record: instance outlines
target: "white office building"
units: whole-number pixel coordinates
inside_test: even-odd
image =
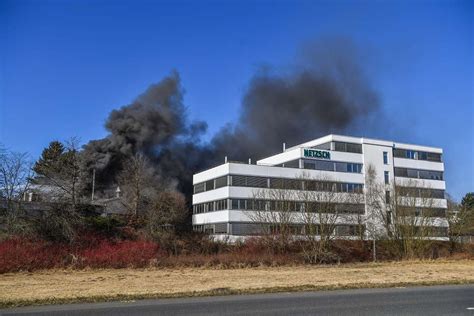
[[[363,225],[370,225],[383,228],[383,223],[373,222],[378,220],[368,202],[367,189],[368,170],[374,170],[375,179],[385,191],[387,203],[396,190],[411,187],[409,191],[416,200],[429,192],[431,225],[435,228],[436,234],[432,236],[443,240],[447,232],[444,168],[441,148],[405,144],[381,140],[334,135],[329,135],[289,148],[284,147],[282,152],[255,162],[238,163],[225,160],[223,164],[193,175],[194,192],[193,197],[193,230],[206,232],[218,238],[226,237],[231,240],[259,234],[266,223],[256,220],[255,212],[278,212],[278,208],[268,192],[278,190],[295,193],[303,191],[328,191],[335,192],[340,196],[348,196],[356,198],[334,206],[338,213],[343,214],[338,220],[334,235],[349,238],[356,235],[362,219]],[[304,213],[305,205],[315,201],[307,201],[298,194],[290,194],[288,198],[294,200],[294,214]],[[305,227],[302,216],[294,216],[292,220],[297,231]],[[425,208],[420,201],[420,212],[426,212]],[[368,231],[364,230],[368,239]],[[415,209],[416,216],[420,215]]]

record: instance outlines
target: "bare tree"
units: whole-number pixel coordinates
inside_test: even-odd
[[[296,201],[297,194],[293,190],[289,189],[290,182],[286,182],[281,179],[270,179],[269,188],[255,190],[252,199],[246,201],[246,213],[249,219],[254,223],[259,225],[261,238],[266,244],[277,252],[282,252],[286,250],[292,238],[292,234],[296,227],[295,223],[296,213],[301,204]],[[298,182],[291,182],[296,188],[298,188]]]
[[[436,227],[441,223],[436,217],[443,217],[443,214],[438,214],[437,207],[436,198],[428,187],[422,183],[417,182],[411,179],[404,179],[403,186],[399,184],[391,185],[386,185],[377,181],[375,172],[373,167],[369,165],[367,169],[366,192],[366,199],[369,210],[368,221],[368,231],[370,236],[375,239],[378,238],[387,240],[392,249],[401,257],[410,258],[423,256],[426,251],[431,246],[433,237],[437,234]]]
[[[474,232],[474,211],[469,206],[462,203],[460,204],[456,203],[452,198],[448,196],[447,201],[448,199],[447,219],[449,226],[449,232],[450,252],[452,253],[458,248],[462,241],[463,236],[467,235],[471,232]]]
[[[350,190],[347,184],[335,182],[330,178],[318,179],[311,179],[305,176],[304,185],[304,190],[299,191],[299,200],[304,201],[302,212],[302,218],[304,225],[303,236],[305,237],[300,239],[304,256],[307,261],[311,263],[331,262],[339,259],[331,252],[331,243],[336,238],[344,238],[345,235],[354,235],[359,236],[364,234],[363,223],[361,218],[359,218],[363,209],[363,197],[361,187],[352,187]],[[356,220],[360,219],[360,223]]]
[[[31,166],[31,162],[28,155],[24,153],[9,152],[4,149],[0,149],[0,212],[3,207],[4,211],[3,217],[9,234],[24,231],[25,227],[25,222],[21,220],[23,215],[22,200],[29,187],[32,174]]]
[[[270,179],[268,187],[256,190],[251,201],[247,201],[247,215],[253,223],[258,223],[261,227],[262,238],[279,251],[284,251],[291,241],[299,241],[303,251],[303,255],[308,262],[314,263],[332,260],[330,250],[332,241],[337,235],[339,231],[344,234],[342,229],[346,227],[352,228],[358,226],[349,224],[355,222],[357,216],[354,208],[363,207],[363,199],[362,190],[353,187],[349,193],[346,184],[335,182],[328,178],[320,179],[311,179],[306,173],[296,179]],[[358,229],[352,233],[359,234]],[[346,222],[347,226],[339,225]],[[359,232],[363,235],[363,229]]]
[[[123,170],[120,174],[118,180],[121,191],[123,194],[123,202],[132,216],[137,216],[140,212],[145,213],[152,204],[153,200],[162,189],[154,168],[151,165],[148,159],[143,154],[137,153],[126,161]]]
[[[365,217],[365,226],[367,238],[372,240],[373,261],[377,261],[376,245],[376,241],[382,239],[388,239],[388,236],[391,235],[391,221],[389,217],[392,214],[384,208],[385,202],[383,195],[385,191],[385,185],[377,181],[377,174],[374,166],[369,164],[366,168],[365,173],[365,200],[367,208],[367,213]]]
[[[165,191],[159,193],[153,201],[151,206],[147,211],[145,215],[145,226],[148,236],[155,240],[159,241],[162,246],[170,248],[176,253],[175,235],[178,230],[184,223],[188,215],[188,209],[184,195],[178,192]]]

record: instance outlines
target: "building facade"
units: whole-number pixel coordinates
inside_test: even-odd
[[[193,175],[194,192],[193,197],[193,226],[194,230],[208,233],[217,237],[236,239],[263,233],[264,227],[273,225],[269,217],[259,215],[264,214],[279,214],[283,200],[291,201],[291,221],[295,229],[295,234],[301,233],[307,226],[302,214],[310,210],[310,206],[323,203],[334,205],[328,212],[341,215],[335,221],[333,235],[348,238],[359,234],[361,226],[367,239],[369,237],[368,226],[383,230],[384,226],[392,223],[393,207],[386,207],[384,216],[375,216],[375,203],[368,203],[375,195],[369,196],[369,183],[385,195],[381,204],[397,200],[397,212],[409,208],[414,218],[428,218],[433,229],[432,238],[444,239],[447,233],[444,164],[442,160],[442,149],[431,147],[398,143],[390,141],[334,135],[329,135],[289,148],[283,148],[282,152],[259,161],[255,164],[228,162]]]

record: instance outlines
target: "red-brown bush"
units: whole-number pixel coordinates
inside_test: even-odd
[[[198,267],[202,266],[224,268],[292,265],[305,263],[302,253],[301,242],[295,242],[287,246],[287,252],[276,252],[261,239],[255,238],[249,239],[245,242],[232,245],[221,242],[215,242],[201,235],[193,235],[183,239],[176,239],[174,251],[162,248],[156,243],[142,239],[134,240],[125,240],[105,238],[98,235],[84,233],[82,238],[73,244],[57,243],[17,238],[8,239],[0,242],[0,273],[56,268],[116,268],[153,266],[160,267]],[[330,252],[340,263],[372,261],[372,242],[366,242],[343,240],[337,240],[332,243]],[[377,242],[377,260],[392,260],[396,259],[384,242]],[[453,255],[452,258],[474,258],[474,245],[467,244],[462,247],[463,251]],[[445,257],[449,256],[448,244],[440,242],[435,244],[436,256]]]
[[[106,240],[102,240],[96,247],[83,249],[77,253],[78,259],[76,266],[81,267],[110,268],[143,267],[148,266],[151,260],[157,257],[159,248],[157,244],[147,241],[123,241],[113,242]]]
[[[48,243],[43,241],[14,238],[0,242],[0,273],[20,271],[29,271],[41,269],[72,267],[83,268],[83,267],[106,268],[141,267],[147,266],[151,261],[159,256],[159,248],[157,244],[146,241],[122,241],[100,240],[92,237],[82,244],[78,245],[74,245],[54,243]]]
[[[63,266],[65,265],[70,253],[66,246],[56,244],[52,245],[42,241],[33,241],[16,238],[0,242],[0,273],[24,270],[28,270],[45,269]]]

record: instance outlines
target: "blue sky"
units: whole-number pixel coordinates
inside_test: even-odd
[[[250,78],[261,65],[268,64],[283,67],[291,64],[303,42],[339,37],[351,39],[359,49],[362,61],[371,84],[378,91],[384,111],[391,121],[386,131],[365,135],[374,137],[389,136],[398,141],[444,147],[448,192],[458,199],[466,192],[474,190],[474,69],[473,34],[474,6],[472,1],[181,1],[4,1],[0,1],[0,142],[11,149],[30,152],[35,159],[50,140],[78,136],[84,142],[105,136],[104,121],[111,110],[128,103],[149,86],[175,69],[180,72],[186,92],[185,99],[191,118],[208,121],[210,136],[226,123],[236,120],[242,96]]]

